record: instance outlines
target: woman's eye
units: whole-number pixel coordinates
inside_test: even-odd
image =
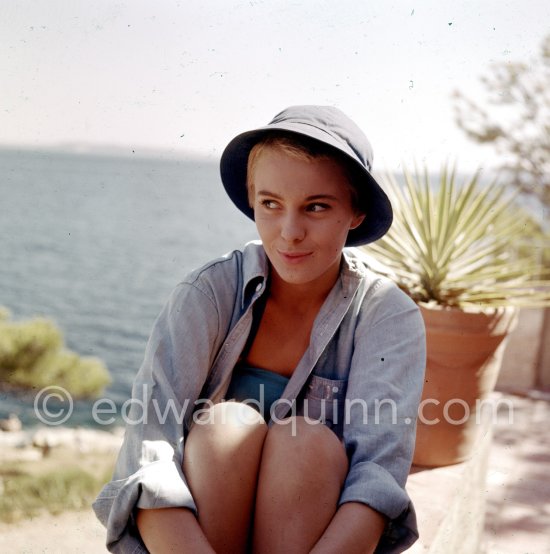
[[[318,203],[314,203],[316,204],[312,204],[307,207],[307,211],[313,212],[315,213],[324,211],[330,208],[330,206],[326,204]]]
[[[261,206],[262,206],[268,209],[274,209],[277,207],[277,203],[275,201],[267,199],[265,199],[260,202]]]

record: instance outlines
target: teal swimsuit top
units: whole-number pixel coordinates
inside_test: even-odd
[[[239,361],[234,369],[228,390],[225,396],[227,400],[234,400],[247,403],[258,410],[267,423],[270,419],[270,411],[272,406],[281,396],[290,378],[269,370],[249,366],[244,361]],[[241,356],[241,360],[245,360],[257,333],[267,300],[267,294],[263,294],[253,307],[253,315],[252,328]]]
[[[281,396],[288,382],[288,378],[272,371],[248,366],[244,364],[238,364],[234,370],[228,390],[226,394],[226,399],[233,400],[246,403],[258,410],[267,423],[270,419],[270,411],[272,406]]]

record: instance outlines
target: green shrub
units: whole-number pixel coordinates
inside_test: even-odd
[[[83,357],[65,348],[62,334],[52,321],[40,318],[19,322],[9,321],[5,310],[0,310],[0,381],[12,386],[25,389],[42,388],[46,386],[55,385],[63,387],[76,397],[89,397],[99,395],[110,382],[109,372],[101,360],[93,357]]]
[[[45,510],[55,514],[70,510],[77,510],[89,507],[102,486],[108,479],[107,475],[97,478],[81,468],[73,467],[37,475],[13,472],[4,475],[0,474],[0,487],[3,491],[0,495],[0,521],[11,522],[37,515]]]
[[[6,374],[17,370],[30,371],[42,357],[49,353],[58,351],[64,345],[61,333],[52,322],[41,318],[16,323],[4,320],[0,322],[0,370]]]

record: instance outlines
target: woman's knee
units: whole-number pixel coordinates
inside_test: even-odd
[[[213,406],[196,414],[195,421],[186,439],[183,464],[183,471],[197,506],[199,523],[210,543],[217,552],[244,552],[248,536],[263,445],[267,431],[267,426],[260,414],[248,406],[234,402],[224,402]]]
[[[221,455],[228,450],[233,451],[242,447],[256,446],[255,450],[263,444],[267,431],[267,426],[261,415],[253,408],[245,404],[236,402],[223,402],[202,410],[195,418],[193,425],[186,439],[185,445],[186,457],[193,454],[195,450],[206,450],[211,458],[218,451]]]
[[[327,471],[339,477],[343,483],[348,471],[348,461],[344,446],[335,433],[322,423],[299,416],[294,416],[274,424],[270,429],[267,435],[265,448],[273,452],[277,451],[283,453],[289,463],[304,464],[308,466],[310,470],[319,471]]]

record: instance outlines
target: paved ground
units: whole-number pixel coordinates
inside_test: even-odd
[[[86,554],[100,554],[108,552],[104,546],[104,529],[95,517],[91,510],[79,512],[67,512],[58,516],[44,514],[31,520],[23,521],[13,524],[0,523],[0,552],[8,554],[67,554],[71,553]]]
[[[533,391],[525,396],[501,395],[499,417],[494,427],[494,434],[487,475],[487,506],[483,553],[488,554],[550,554],[550,394]]]

